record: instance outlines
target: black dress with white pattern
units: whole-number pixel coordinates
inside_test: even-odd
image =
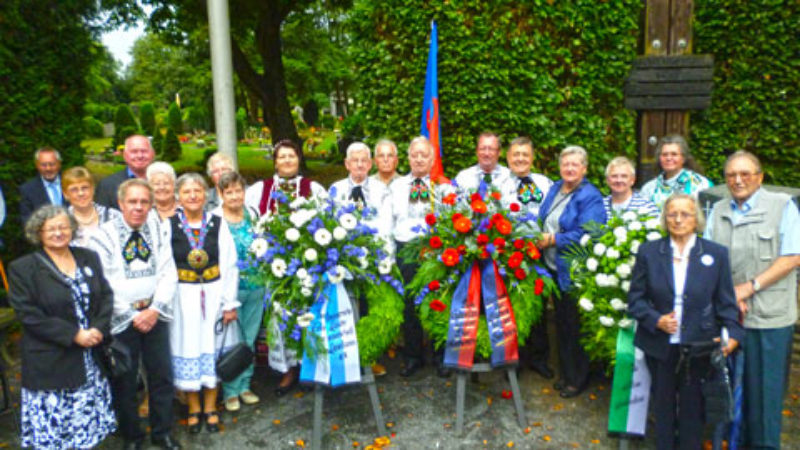
[[[115,416],[112,407],[111,389],[107,378],[103,376],[93,359],[89,349],[83,351],[87,383],[76,389],[40,390],[21,389],[21,447],[28,447],[52,449],[90,448],[99,444],[105,437],[116,429]],[[63,275],[71,288],[79,324],[82,329],[87,329],[89,324],[84,311],[89,309],[89,287],[80,269],[76,269],[75,279]]]

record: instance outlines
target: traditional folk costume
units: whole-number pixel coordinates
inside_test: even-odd
[[[510,182],[512,175],[511,171],[507,168],[499,164],[490,172],[486,172],[478,165],[471,166],[459,172],[455,179],[459,191],[465,193],[477,191],[481,184],[485,185],[501,192],[502,193],[506,184]]]
[[[175,388],[186,391],[198,391],[202,388],[216,388],[217,381],[215,362],[218,349],[216,342],[221,336],[215,336],[215,326],[222,316],[223,311],[229,311],[241,306],[237,299],[238,279],[237,256],[235,244],[226,223],[218,217],[204,212],[201,223],[189,223],[182,209],[170,219],[168,230],[179,281],[175,305],[174,319],[170,331],[170,340]]]
[[[646,199],[650,200],[661,210],[667,198],[674,193],[684,193],[697,198],[699,192],[713,186],[713,183],[705,177],[689,169],[682,169],[680,172],[671,178],[665,179],[664,173],[660,173],[657,177],[645,183],[641,190],[641,195]]]
[[[114,401],[122,437],[129,441],[142,441],[146,433],[141,429],[137,408],[137,378],[140,356],[146,368],[149,399],[151,437],[158,440],[169,435],[172,423],[173,380],[169,344],[169,323],[173,316],[173,299],[177,284],[177,275],[167,234],[157,232],[156,223],[150,220],[137,230],[132,229],[120,215],[102,225],[90,238],[90,247],[100,255],[105,276],[114,292],[114,304],[111,325],[112,334],[129,347],[134,367],[127,374],[113,380]],[[144,309],[153,309],[159,312],[159,320],[149,332],[143,334],[132,325],[133,318]]]
[[[378,236],[386,240],[390,240],[392,204],[389,198],[390,191],[381,181],[368,177],[361,183],[356,183],[349,177],[333,183],[329,189],[328,195],[332,197],[335,203],[341,206],[349,204],[353,204],[360,209],[367,207],[375,210],[375,215],[363,223],[378,230]]]

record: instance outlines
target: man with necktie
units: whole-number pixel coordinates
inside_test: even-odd
[[[90,239],[90,248],[98,252],[108,281],[114,293],[114,303],[111,324],[111,334],[126,345],[130,350],[133,367],[129,372],[112,380],[112,391],[121,435],[125,442],[124,449],[141,449],[146,432],[141,428],[137,408],[137,377],[140,358],[145,365],[149,399],[149,422],[152,444],[167,449],[182,448],[170,435],[173,420],[172,413],[173,381],[168,322],[172,320],[173,299],[177,286],[177,271],[166,229],[157,227],[153,219],[148,220],[148,214],[153,202],[152,190],[146,181],[136,178],[124,182],[119,186],[118,203],[122,215],[103,224]]]
[[[502,191],[502,201],[505,206],[515,203],[520,205],[520,213],[525,212],[538,216],[540,206],[553,184],[552,180],[541,174],[531,172],[534,156],[533,142],[527,137],[518,137],[511,141],[507,156],[508,164],[512,174],[504,185]],[[543,309],[542,317],[539,323],[533,326],[530,337],[520,353],[521,361],[544,378],[548,379],[553,378],[554,374],[548,363],[549,359],[549,346],[547,330],[546,309]],[[540,231],[535,221],[524,222],[533,226],[532,232]]]
[[[140,135],[131,135],[125,141],[123,156],[126,164],[125,168],[101,180],[98,184],[96,194],[96,202],[107,207],[118,208],[117,195],[117,188],[126,180],[136,178],[146,180],[146,172],[147,168],[153,161],[155,157],[155,152],[152,147],[150,140],[146,136]]]
[[[489,132],[479,134],[476,152],[478,163],[459,172],[455,180],[459,190],[462,192],[473,192],[478,190],[482,186],[503,192],[502,191],[503,187],[508,181],[510,177],[510,170],[498,163],[500,155],[500,142],[499,138],[496,134]]]
[[[409,162],[411,173],[395,180],[390,186],[390,198],[392,206],[392,232],[398,252],[407,243],[422,233],[426,227],[425,216],[433,211],[435,203],[440,203],[443,196],[454,191],[450,184],[431,184],[430,173],[434,160],[434,148],[425,136],[418,136],[411,141],[408,151]],[[405,302],[403,330],[404,344],[403,352],[405,363],[400,375],[408,378],[424,365],[423,352],[423,331],[415,310],[414,298],[407,294]],[[405,286],[410,283],[419,267],[417,263],[398,262]],[[438,376],[445,377],[450,376],[450,370],[441,365],[443,347],[434,356],[438,369]]]
[[[20,199],[20,218],[23,225],[32,213],[42,205],[51,204],[59,206],[68,206],[68,202],[64,198],[61,187],[60,171],[61,167],[61,156],[59,151],[51,147],[42,147],[34,153],[35,166],[39,175],[30,179],[19,187]]]

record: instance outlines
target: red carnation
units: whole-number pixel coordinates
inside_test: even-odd
[[[515,249],[520,250],[524,248],[524,241],[520,239],[516,239],[513,243]]]
[[[544,281],[540,278],[539,278],[535,280],[534,287],[534,292],[536,295],[540,295],[543,291],[544,287]]]
[[[443,198],[442,202],[445,204],[450,205],[454,205],[458,196],[454,193],[450,193]]]
[[[514,274],[517,279],[522,280],[526,277],[527,274],[526,273],[523,269],[520,268],[515,270]]]
[[[443,244],[441,239],[437,236],[434,236],[430,238],[429,243],[430,247],[437,249],[441,248]]]
[[[532,259],[536,260],[540,259],[541,255],[540,251],[539,250],[532,242],[528,242],[527,251],[528,256]]]
[[[446,306],[442,301],[438,299],[435,299],[431,301],[429,305],[430,309],[435,310],[433,311],[441,312],[445,310]]]
[[[498,232],[503,235],[507,235],[511,233],[512,229],[512,225],[511,222],[506,219],[501,219],[503,220],[498,221],[495,225]]]
[[[512,212],[516,212],[520,211],[520,206],[518,203],[514,202],[515,203],[511,203],[509,207]]]
[[[490,258],[490,255],[485,247],[481,249],[480,259],[486,259]]]
[[[504,217],[503,215],[499,213],[496,213],[492,216],[491,221],[493,223],[495,223],[500,221],[504,219]]]
[[[437,280],[432,280],[428,285],[429,290],[434,291],[438,290],[440,287],[440,282]]]
[[[470,231],[472,227],[472,223],[470,219],[462,216],[458,220],[454,222],[454,229],[461,233],[466,233]]]
[[[486,213],[487,211],[487,206],[485,202],[481,200],[473,200],[471,203],[471,209],[475,212],[481,214]]]
[[[454,223],[460,219],[464,217],[463,214],[459,213],[456,213],[452,215],[451,219]]]
[[[460,260],[460,255],[457,249],[449,248],[443,251],[442,257],[442,261],[446,266],[450,267],[454,266],[458,264]]]
[[[496,192],[492,192],[491,195],[494,199],[498,201],[501,200],[501,195],[500,193],[495,191]]]
[[[436,222],[436,217],[434,214],[430,213],[425,216],[425,220],[426,222],[429,226],[433,226]]]
[[[499,237],[495,239],[494,239],[493,243],[495,247],[499,250],[504,248],[506,244],[506,242],[503,238]]]
[[[481,195],[477,192],[476,192],[471,195],[470,199],[472,202],[477,201],[482,201],[483,199]]]
[[[476,240],[478,245],[485,245],[489,242],[489,238],[486,234],[482,234],[482,233],[478,235]]]
[[[462,244],[462,245],[457,246],[457,252],[461,255],[467,254],[466,253],[466,246]]]
[[[521,252],[517,251],[516,251],[512,253],[513,254],[509,257],[508,264],[512,269],[517,269],[521,264],[523,260],[524,256]]]

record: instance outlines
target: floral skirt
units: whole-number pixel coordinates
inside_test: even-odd
[[[89,353],[84,352],[87,382],[77,389],[65,389],[45,391],[30,390],[23,388],[21,394],[21,447],[45,448],[52,449],[91,448],[99,444],[105,437],[116,430],[116,421],[112,406],[111,390],[108,379],[103,376]]]

